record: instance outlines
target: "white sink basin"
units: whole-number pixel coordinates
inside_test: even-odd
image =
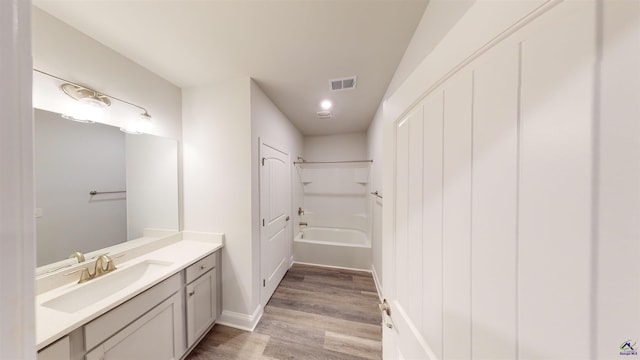
[[[173,263],[154,260],[147,260],[131,266],[114,271],[80,285],[72,290],[43,303],[42,306],[68,313],[74,313],[103,299],[125,288],[132,286],[141,281],[148,280],[161,274],[167,266]]]

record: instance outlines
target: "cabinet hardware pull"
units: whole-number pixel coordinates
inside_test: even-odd
[[[192,296],[195,294],[195,290],[191,290],[193,291],[189,292],[189,294],[187,295]]]
[[[206,265],[201,265],[200,268],[201,270],[206,268]]]

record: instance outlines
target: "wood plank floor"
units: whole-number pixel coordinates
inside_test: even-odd
[[[343,359],[347,360],[368,359],[381,359],[381,318],[377,307],[378,299],[373,279],[370,273],[354,271],[294,264],[285,276],[264,310],[264,315],[254,332],[247,332],[216,324],[213,329],[191,353],[186,360],[223,359]]]

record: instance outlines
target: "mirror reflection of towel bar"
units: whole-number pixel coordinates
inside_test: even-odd
[[[93,190],[88,193],[91,195],[107,194],[120,193],[126,193],[126,191],[112,191],[100,192]]]

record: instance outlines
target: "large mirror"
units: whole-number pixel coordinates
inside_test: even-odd
[[[60,114],[38,109],[34,109],[36,206],[37,274],[41,274],[43,269],[50,269],[52,263],[64,262],[72,252],[88,253],[145,236],[145,231],[152,229],[178,231],[178,188],[177,141],[150,135],[135,135],[123,133],[116,127],[98,123],[81,123],[65,119]]]

